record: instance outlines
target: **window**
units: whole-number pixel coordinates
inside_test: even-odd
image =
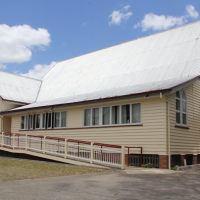
[[[119,124],[120,123],[119,121],[120,117],[119,119],[120,112],[119,109],[120,111],[120,106],[112,106],[112,124]]]
[[[184,89],[181,93],[181,91],[177,91],[176,94],[176,124],[183,125],[187,126],[187,96],[185,91]]]
[[[105,125],[109,125],[110,123],[110,107],[103,107],[102,116],[102,124]]]
[[[141,122],[141,103],[136,103],[134,104],[129,104],[112,106],[108,106],[96,108],[90,108],[84,109],[83,116],[83,126],[100,126],[119,125],[124,124],[122,125],[135,124],[140,124]]]
[[[21,116],[20,121],[20,129],[42,129],[51,128],[51,129],[55,127],[55,128],[66,127],[66,111],[62,111],[64,112],[58,112],[44,113],[31,115]]]
[[[132,123],[141,123],[141,104],[139,103],[135,103],[137,104],[132,104]]]
[[[91,109],[85,109],[84,112],[84,126],[90,126],[91,125],[90,120],[91,122]]]
[[[47,128],[52,128],[52,113],[47,113],[48,120],[47,118],[48,121],[47,124]]]
[[[126,105],[122,105],[122,111],[121,116],[122,124],[125,124],[130,123],[130,105],[128,104]]]
[[[62,127],[66,127],[66,111],[62,112],[55,112],[54,117],[54,127],[57,128]]]
[[[99,125],[99,108],[93,108],[92,111],[92,125]]]
[[[25,116],[21,116],[20,123],[20,129],[25,129]]]
[[[41,121],[42,127],[40,127],[44,129],[45,127],[46,117],[44,112],[42,115],[41,113]]]
[[[38,129],[40,128],[40,114],[36,114],[35,117],[35,128]]]
[[[33,115],[29,115],[29,122],[28,129],[33,129]]]

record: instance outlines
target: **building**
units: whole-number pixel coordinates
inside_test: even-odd
[[[130,41],[59,62],[40,80],[23,77],[3,72],[0,72],[0,94],[2,99],[1,103],[2,127],[2,132],[25,133],[36,135],[45,135],[106,143],[111,144],[131,146],[141,146],[146,157],[156,156],[160,168],[167,168],[171,165],[180,164],[185,157],[188,163],[196,163],[200,153],[200,62],[200,21],[190,24]]]

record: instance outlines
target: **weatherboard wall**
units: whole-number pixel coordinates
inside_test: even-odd
[[[33,135],[45,135],[65,138],[99,142],[111,144],[115,144],[133,146],[143,146],[143,154],[155,154],[166,155],[166,112],[165,114],[166,107],[166,103],[158,97],[154,98],[136,99],[117,102],[112,102],[101,104],[97,104],[78,107],[64,108],[60,110],[67,110],[67,128],[65,129],[46,130],[22,131],[19,130],[20,124],[20,115],[18,114],[12,116],[12,127],[11,129],[12,133],[25,133]],[[110,105],[115,105],[129,103],[133,103],[135,102],[141,102],[142,124],[139,126],[100,127],[84,128],[83,125],[83,112],[84,108],[103,106]],[[48,112],[50,110],[44,110],[44,112]],[[28,114],[33,114],[31,113],[25,113]]]
[[[170,144],[171,154],[200,154],[200,91],[199,93],[200,85],[200,81],[197,82],[185,88],[186,94],[187,92],[188,108],[188,129],[177,127],[175,127],[176,123],[175,98],[175,93],[167,97],[170,103],[170,139],[171,137]]]

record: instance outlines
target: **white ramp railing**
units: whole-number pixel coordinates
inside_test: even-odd
[[[86,162],[101,164],[102,165],[118,167],[124,170],[125,162],[125,147],[123,146],[108,144],[91,142],[78,140],[61,138],[45,136],[30,135],[24,134],[0,133],[0,146],[6,148],[15,149],[19,149],[27,151],[31,151],[39,153],[48,154],[53,156],[57,156],[65,158],[78,160]]]

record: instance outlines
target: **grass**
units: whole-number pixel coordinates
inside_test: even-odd
[[[93,173],[101,172],[105,172],[105,170],[91,168],[79,167],[57,164],[47,163],[35,161],[20,160],[16,159],[4,158],[0,158],[0,181],[18,180],[27,179],[33,179],[40,178],[53,177],[64,176],[77,175]]]

